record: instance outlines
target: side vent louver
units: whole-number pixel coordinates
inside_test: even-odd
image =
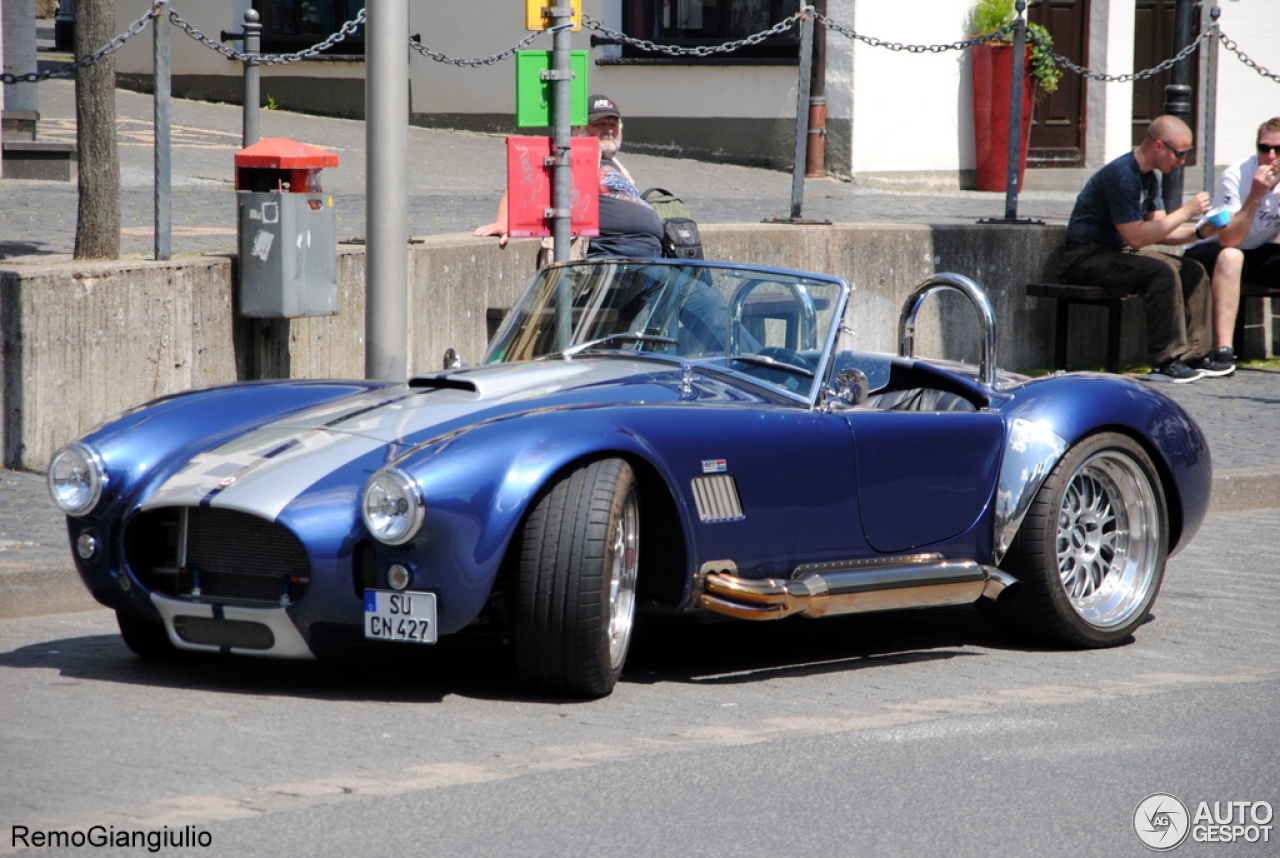
[[[692,487],[700,519],[704,522],[719,522],[740,520],[745,517],[734,478],[727,474],[717,474],[692,479]]]

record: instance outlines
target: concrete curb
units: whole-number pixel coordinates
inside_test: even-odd
[[[44,562],[21,568],[0,563],[0,620],[93,610],[101,607],[85,588],[68,557],[65,564]],[[1280,467],[1223,469],[1214,474],[1210,514],[1280,508]]]

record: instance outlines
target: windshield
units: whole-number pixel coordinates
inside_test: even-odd
[[[551,266],[540,272],[493,342],[485,362],[523,361],[549,356],[601,352],[637,352],[717,363],[732,371],[746,374],[806,397],[817,385],[826,355],[834,341],[849,288],[841,279],[767,268],[695,261],[644,261],[602,260]]]

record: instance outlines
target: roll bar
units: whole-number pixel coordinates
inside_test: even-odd
[[[996,341],[994,312],[989,299],[985,292],[976,282],[962,275],[951,273],[941,273],[935,275],[918,286],[905,302],[900,317],[899,332],[901,357],[914,358],[914,348],[916,317],[925,299],[936,292],[947,290],[955,291],[965,296],[978,312],[983,342],[979,381],[994,391],[996,376]]]

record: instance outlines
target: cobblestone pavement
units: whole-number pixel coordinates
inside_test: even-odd
[[[172,247],[174,254],[234,253],[236,241],[234,156],[240,149],[241,109],[237,106],[176,99],[172,111]],[[493,219],[496,203],[505,185],[503,136],[412,127],[409,134],[409,231],[413,237],[466,232]],[[790,216],[792,176],[785,172],[623,152],[627,166],[645,185],[672,189],[690,204],[697,219],[705,223],[753,222]],[[808,179],[805,183],[802,218],[837,222],[966,223],[1004,216],[1005,195],[970,191],[918,192],[875,190],[831,179]],[[0,260],[29,262],[48,261],[73,251],[77,200],[76,184],[0,179]],[[336,197],[338,240],[364,236],[364,122],[262,110],[261,121],[263,137],[287,137],[337,152],[341,164],[322,173],[323,188]],[[152,101],[150,95],[116,90],[122,193],[122,253],[147,258],[153,252],[154,204]],[[74,87],[70,81],[54,80],[39,84],[39,140],[75,142]],[[1027,192],[1019,198],[1018,216],[1065,224],[1074,200],[1074,192]]]

